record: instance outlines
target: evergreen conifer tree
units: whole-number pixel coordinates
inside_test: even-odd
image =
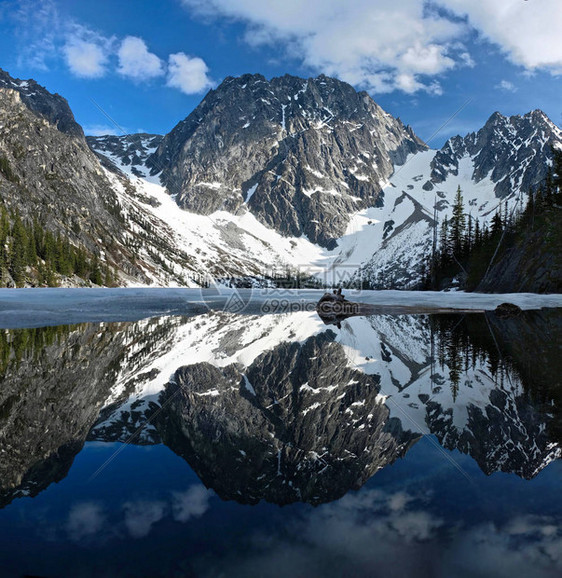
[[[463,252],[463,245],[466,226],[466,215],[464,211],[463,197],[460,185],[459,184],[455,197],[450,225],[450,246],[455,257],[460,258]]]

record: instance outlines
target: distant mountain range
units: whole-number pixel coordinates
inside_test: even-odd
[[[227,79],[167,135],[84,136],[65,100],[33,82],[15,79],[0,70],[0,182],[1,202],[28,220],[37,219],[45,229],[59,233],[115,273],[116,284],[200,286],[207,278],[235,278],[251,284],[279,272],[298,269],[329,284],[362,278],[372,287],[412,287],[420,280],[422,259],[431,250],[436,208],[438,221],[450,216],[456,189],[461,186],[468,214],[484,223],[490,220],[502,202],[510,208],[523,201],[529,189],[545,179],[552,146],[562,147],[562,131],[539,110],[509,118],[495,112],[479,132],[450,139],[441,150],[430,150],[409,127],[382,110],[365,92],[357,92],[348,84],[323,76],[306,80],[286,75],[269,81],[259,74]],[[34,267],[28,267],[27,284],[37,283]],[[60,280],[67,285],[88,283],[75,277]],[[9,268],[3,284],[10,284]]]

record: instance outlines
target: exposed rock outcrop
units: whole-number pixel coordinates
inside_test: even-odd
[[[497,198],[503,198],[520,190],[525,193],[545,179],[547,171],[547,162],[552,160],[551,146],[562,141],[562,132],[541,110],[535,110],[522,116],[517,115],[508,117],[496,112],[489,118],[483,128],[464,137],[456,136],[450,139],[436,155],[432,161],[431,183],[436,184],[442,183],[450,176],[458,175],[459,164],[463,158],[470,157],[472,164],[472,179],[476,184],[488,176],[494,185]]]
[[[162,180],[179,205],[191,211],[206,214],[222,209],[234,212],[246,205],[261,221],[286,235],[299,236],[304,233],[312,242],[332,247],[335,239],[344,233],[350,214],[362,208],[379,204],[382,185],[394,171],[395,165],[403,163],[407,155],[428,148],[410,129],[385,112],[364,92],[357,93],[349,84],[323,76],[307,80],[287,75],[267,81],[262,75],[245,75],[238,78],[229,77],[215,90],[210,92],[196,109],[167,135],[148,163],[155,173],[162,171]]]

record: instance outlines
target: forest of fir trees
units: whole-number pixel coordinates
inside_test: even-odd
[[[560,213],[562,206],[562,151],[553,149],[553,166],[549,168],[545,182],[535,190],[530,190],[525,208],[521,199],[510,212],[507,201],[500,203],[489,224],[482,224],[469,213],[467,214],[460,185],[457,190],[453,205],[451,217],[436,225],[431,254],[427,256],[422,269],[422,289],[431,290],[438,290],[453,284],[463,289],[474,290],[498,257],[507,248],[513,246],[527,235],[536,230],[544,231],[549,237],[544,240],[555,246],[562,247],[562,232],[559,227]]]
[[[24,221],[17,210],[13,211],[0,206],[0,287],[11,285],[18,287],[33,285],[55,287],[59,285],[62,278],[76,276],[97,285],[114,286],[116,277],[107,266],[103,267],[96,255],[92,256],[83,248],[72,245],[68,239],[47,230],[35,219],[31,222]]]

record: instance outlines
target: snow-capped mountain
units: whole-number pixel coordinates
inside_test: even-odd
[[[148,168],[130,166],[131,153],[121,154],[116,146],[108,156],[127,174],[145,202],[168,195],[175,201],[158,215],[176,231],[176,243],[194,255],[195,267],[212,275],[221,274],[249,275],[269,271],[273,262],[282,269],[290,265],[318,275],[323,282],[334,283],[351,278],[365,279],[376,288],[407,287],[418,282],[423,258],[429,254],[434,225],[434,206],[439,220],[450,217],[454,196],[460,185],[467,213],[484,224],[506,201],[510,211],[522,204],[530,187],[544,180],[552,146],[562,146],[562,131],[540,111],[507,118],[495,113],[479,132],[450,139],[440,151],[428,150],[412,131],[380,109],[365,93],[356,93],[349,85],[324,77],[306,80],[287,76],[269,81],[256,74],[228,79],[205,98],[199,107],[173,130],[147,160]],[[89,137],[90,146],[103,155],[106,139]],[[137,178],[150,170],[158,176]],[[122,141],[132,143],[136,137],[126,136]],[[180,206],[189,214],[188,218],[175,208]]]
[[[244,278],[246,283],[262,283],[264,278],[298,269],[329,285],[361,278],[377,289],[414,287],[420,278],[421,264],[429,252],[434,228],[434,206],[439,221],[450,216],[455,192],[460,184],[468,212],[482,224],[492,218],[502,201],[512,210],[525,198],[527,188],[543,180],[553,145],[562,147],[562,132],[540,111],[508,118],[495,113],[479,132],[451,139],[440,151],[429,150],[410,129],[378,107],[367,94],[356,92],[350,85],[324,76],[308,80],[287,76],[269,81],[256,74],[227,79],[206,97],[198,108],[167,135],[136,135],[89,137],[86,141],[65,100],[30,81],[15,79],[0,71],[0,145],[2,198],[6,207],[16,209],[29,223],[35,216],[46,230],[59,234],[98,258],[101,265],[116,273],[118,285],[200,286],[210,279]]]
[[[482,129],[463,138],[457,136],[449,140],[435,156],[431,163],[431,179],[424,184],[430,190],[452,177],[458,176],[462,159],[470,159],[473,169],[471,177],[476,184],[488,177],[494,185],[494,191],[498,199],[516,195],[521,191],[528,192],[530,188],[543,181],[547,175],[547,163],[552,161],[551,147],[562,142],[562,131],[541,110],[535,110],[523,116],[506,117],[497,112],[492,115]]]
[[[256,503],[261,500],[284,504],[300,501],[316,504],[337,499],[353,488],[358,489],[379,469],[393,462],[406,451],[417,435],[403,430],[398,422],[389,419],[389,409],[378,401],[380,384],[378,377],[367,375],[350,366],[343,350],[334,340],[334,332],[325,331],[300,343],[286,342],[261,355],[246,369],[231,365],[219,368],[208,362],[186,366],[176,370],[173,383],[168,386],[159,401],[165,409],[156,418],[157,430],[165,444],[188,461],[204,483],[224,499],[233,499],[245,503]]]
[[[323,501],[338,494],[324,478],[343,480],[352,471],[353,488],[398,457],[421,435],[434,434],[444,448],[470,454],[486,474],[504,470],[529,479],[562,454],[558,440],[551,435],[553,420],[548,399],[544,405],[530,398],[518,372],[493,359],[497,352],[482,350],[482,330],[510,335],[506,343],[499,342],[502,351],[520,350],[530,330],[536,336],[533,350],[518,356],[521,368],[561,330],[556,314],[528,313],[524,320],[503,321],[492,316],[486,321],[477,315],[464,325],[459,317],[393,316],[385,315],[347,319],[338,330],[324,327],[315,315],[303,312],[273,316],[243,316],[222,312],[197,317],[183,324],[169,353],[146,366],[124,405],[109,404],[90,433],[90,440],[124,441],[136,432],[144,444],[163,441],[188,460],[206,483],[225,497],[249,501],[263,499]],[[240,477],[224,486],[220,471],[240,471]],[[123,399],[120,389],[128,380],[117,380],[113,399]],[[551,366],[548,381],[556,380],[556,368]],[[145,433],[141,426],[149,417],[153,421]]]
[[[181,207],[200,214],[211,214],[220,210],[235,212],[246,207],[264,224],[286,235],[297,237],[304,235],[313,242],[326,247],[334,247],[334,241],[344,233],[350,214],[366,207],[378,205],[382,186],[397,165],[403,164],[408,154],[427,148],[410,129],[383,111],[366,92],[357,93],[349,84],[323,76],[306,80],[287,75],[267,81],[262,75],[245,75],[238,78],[229,77],[215,90],[209,92],[198,107],[166,136],[148,163]]]

